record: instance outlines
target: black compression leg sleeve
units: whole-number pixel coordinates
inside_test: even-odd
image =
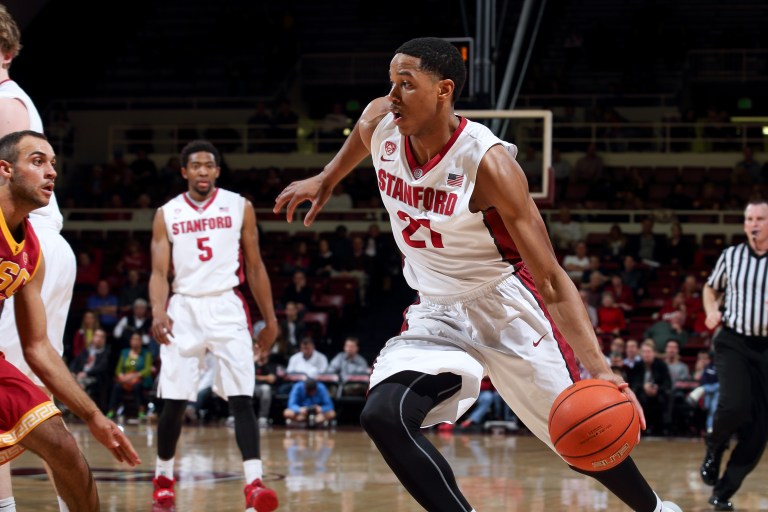
[[[421,423],[431,409],[457,392],[461,385],[461,377],[450,373],[431,375],[406,370],[391,377],[371,389],[361,416],[361,424],[374,442],[387,463],[410,494],[429,512],[470,512],[472,508],[459,490],[449,464],[436,448],[421,433]]]
[[[253,401],[251,396],[243,395],[228,397],[230,411],[234,418],[236,440],[244,461],[254,459],[260,459],[260,447],[259,430],[255,414],[253,408]]]
[[[181,432],[184,413],[188,402],[185,400],[180,400],[164,399],[163,408],[158,420],[158,426],[157,433],[158,437],[157,454],[160,459],[165,460],[169,460],[174,457],[177,443]]]
[[[617,466],[606,471],[592,472],[587,472],[571,466],[572,470],[594,478],[620,499],[633,510],[639,512],[653,512],[657,504],[657,498],[653,490],[642,475],[632,459],[629,457]]]

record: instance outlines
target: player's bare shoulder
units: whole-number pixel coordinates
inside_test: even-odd
[[[380,97],[371,101],[364,110],[358,122],[361,137],[368,147],[375,130],[381,121],[390,111],[391,102],[385,97]]]
[[[491,207],[498,206],[499,195],[511,195],[504,191],[519,190],[528,190],[527,180],[524,173],[515,159],[512,152],[501,144],[497,144],[488,149],[478,166],[477,183],[471,199],[470,208],[473,211],[485,210]]]

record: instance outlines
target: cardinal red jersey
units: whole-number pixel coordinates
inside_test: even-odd
[[[24,450],[19,442],[40,423],[60,412],[44,393],[15,367],[6,361],[0,351],[0,465],[19,455]],[[19,291],[35,274],[41,261],[41,251],[39,242],[27,218],[22,224],[23,241],[17,241],[8,228],[1,210],[0,213],[0,289],[0,306],[5,305],[5,300]],[[10,309],[1,314],[14,314]]]
[[[39,241],[29,221],[25,218],[22,224],[23,240],[19,242],[14,237],[8,228],[1,210],[0,213],[0,254],[0,301],[9,298],[28,282],[35,274],[41,261],[41,250]]]

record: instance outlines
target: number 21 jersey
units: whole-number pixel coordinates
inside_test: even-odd
[[[463,294],[487,283],[499,280],[514,273],[514,264],[522,261],[496,209],[474,213],[470,211],[469,204],[475,185],[478,167],[483,157],[492,146],[502,144],[514,157],[517,151],[516,146],[498,139],[486,126],[461,118],[457,129],[441,151],[424,165],[418,165],[412,153],[408,138],[402,136],[393,121],[393,115],[389,112],[375,129],[371,142],[371,152],[377,175],[377,182],[383,202],[389,214],[394,237],[404,257],[404,276],[411,287],[423,294],[435,296]]]

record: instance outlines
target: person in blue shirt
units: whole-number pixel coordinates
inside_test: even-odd
[[[291,389],[288,400],[287,407],[283,413],[286,423],[307,421],[307,426],[324,425],[337,416],[329,393],[324,384],[310,378],[303,381],[296,382]]]

